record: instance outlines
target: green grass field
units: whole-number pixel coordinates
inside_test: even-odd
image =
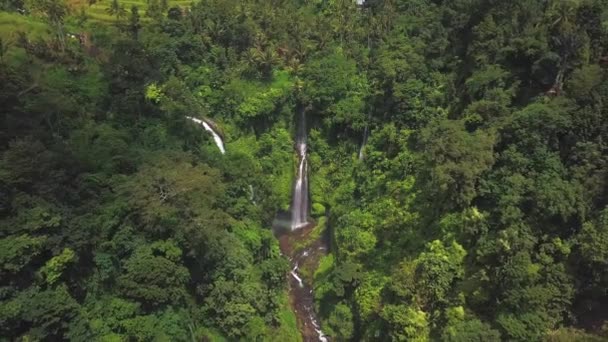
[[[48,37],[48,25],[40,21],[38,21],[30,17],[21,15],[17,13],[0,12],[0,37],[7,39],[12,39],[17,32],[22,31],[27,33],[29,38],[33,39],[41,37]]]
[[[0,37],[9,47],[4,59],[4,61],[13,66],[19,65],[25,61],[27,56],[25,50],[16,46],[17,32],[24,32],[31,41],[40,38],[46,38],[51,34],[47,24],[37,19],[16,13],[0,12]]]
[[[113,21],[117,19],[115,17],[107,13],[107,10],[111,3],[111,0],[102,0],[90,7],[86,6],[87,8],[87,12],[91,19],[95,20],[104,21]],[[145,13],[147,6],[147,0],[119,0],[119,3],[124,6],[127,11],[130,11],[131,7],[134,5],[138,7],[141,15],[145,20]],[[192,0],[169,0],[169,6],[176,6],[185,7],[189,6],[192,2]]]

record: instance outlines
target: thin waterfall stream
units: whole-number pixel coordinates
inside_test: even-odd
[[[225,154],[225,150],[224,143],[221,137],[205,120],[194,118],[195,117],[186,116],[186,118],[198,124],[203,126],[204,129],[212,134],[215,143],[218,148],[222,154]]]
[[[299,252],[291,259],[292,269],[290,273],[290,290],[291,304],[298,321],[298,326],[305,342],[310,342],[314,341],[327,342],[330,338],[324,334],[322,330],[315,311],[314,295],[312,285],[307,283],[307,281],[298,273],[300,268],[306,263],[316,263],[318,258],[325,253],[324,241],[320,239],[310,246]]]
[[[289,226],[282,220],[276,220],[275,231],[279,238],[282,254],[290,258],[291,268],[289,275],[289,290],[290,304],[297,318],[297,324],[304,341],[308,342],[313,341],[327,342],[330,338],[323,333],[315,311],[315,304],[312,280],[312,275],[318,264],[321,257],[327,253],[327,239],[323,233],[321,237],[312,240],[308,237],[316,228],[315,223],[309,217],[310,206],[308,173],[306,108],[298,108],[296,114],[295,143],[295,151],[297,155],[297,165],[292,192],[292,196],[289,215],[290,215]]]
[[[369,133],[368,129],[368,125],[366,125],[364,129],[364,132],[362,142],[359,149],[358,158],[360,160],[362,160],[364,156],[364,149],[367,143],[367,141]]]
[[[292,221],[291,229],[293,230],[301,228],[308,224],[309,203],[308,190],[307,138],[305,109],[300,109],[298,115],[298,122],[296,130],[296,151],[298,155],[298,166],[296,176],[296,180],[294,184],[293,194],[291,207]]]
[[[371,113],[369,113],[367,117],[367,121],[364,129],[362,141],[360,146],[358,155],[358,159],[361,160],[364,158],[365,149],[365,145],[366,147],[369,136],[369,128],[371,117]]]
[[[319,238],[311,242],[303,248],[294,249],[295,242],[306,240],[308,235],[314,230],[315,226],[314,222],[309,221],[309,213],[310,207],[308,174],[306,108],[298,108],[297,113],[295,141],[295,151],[297,155],[297,166],[293,188],[290,209],[289,230],[279,229],[279,237],[282,253],[290,258],[291,268],[289,275],[289,287],[290,303],[297,319],[298,327],[305,342],[314,341],[327,342],[330,338],[323,333],[315,311],[315,306],[313,288],[311,283],[312,279],[307,279],[301,272],[301,268],[315,269],[320,259],[327,251],[325,238]],[[206,120],[185,116],[189,120],[200,125],[213,136],[214,141],[221,153],[225,153],[224,143],[221,137]],[[249,200],[255,203],[255,196],[253,186],[249,185],[250,196]],[[367,127],[366,127],[364,143],[367,135]]]

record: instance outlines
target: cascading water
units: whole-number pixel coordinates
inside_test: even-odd
[[[255,198],[255,194],[253,185],[249,184],[248,186],[250,194],[249,197],[249,201],[250,201],[255,205],[257,205]]]
[[[302,321],[303,327],[303,335],[304,341],[309,342],[315,341],[324,342],[328,342],[329,338],[322,330],[314,309],[314,297],[312,287],[304,281],[299,273],[299,264],[308,262],[308,258],[324,252],[325,248],[319,245],[322,241],[318,243],[299,253],[291,260],[293,266],[290,273],[292,277],[291,283],[291,291],[296,299],[294,307],[296,313]]]
[[[358,159],[361,160],[363,159],[364,155],[364,148],[367,143],[368,135],[369,135],[368,130],[368,125],[366,125],[364,131],[363,139],[359,150]]]
[[[308,215],[309,205],[308,190],[307,159],[307,139],[305,109],[301,109],[299,112],[299,119],[296,137],[296,148],[299,160],[299,166],[297,171],[296,180],[294,185],[292,202],[291,207],[292,220],[291,221],[291,229],[294,230],[302,227],[308,225]]]
[[[214,141],[216,145],[219,149],[222,154],[225,154],[225,150],[223,141],[220,135],[216,133],[213,129],[206,121],[192,117],[188,116],[186,116],[186,118],[198,124],[203,126],[204,129],[212,134]]]
[[[280,244],[281,252],[288,256],[292,267],[289,273],[289,291],[290,303],[296,316],[298,327],[305,342],[317,341],[322,342],[329,342],[331,337],[324,335],[316,315],[313,288],[311,283],[312,279],[305,277],[301,270],[314,270],[318,264],[322,256],[327,254],[327,236],[323,235],[312,239],[308,239],[315,226],[308,221],[309,207],[307,151],[306,108],[299,108],[297,114],[295,146],[298,157],[298,164],[293,189],[290,213],[280,213],[273,225]],[[304,242],[305,246],[301,245],[295,248],[298,242]],[[291,215],[288,220],[286,215]]]

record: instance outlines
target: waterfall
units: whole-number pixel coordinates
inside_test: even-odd
[[[304,286],[303,281],[299,276],[297,272],[298,270],[298,265],[296,262],[296,264],[293,268],[291,272],[290,272],[291,274],[298,283],[300,287],[302,287]]]
[[[296,141],[296,149],[298,154],[299,164],[297,172],[296,179],[293,191],[292,206],[291,205],[292,220],[291,229],[294,230],[302,227],[307,224],[309,207],[308,188],[307,161],[307,139],[305,109],[301,109],[299,112],[299,120],[297,128]]]
[[[206,121],[192,117],[188,116],[186,116],[186,118],[198,124],[203,126],[204,129],[212,134],[214,141],[216,145],[219,149],[222,154],[225,154],[225,150],[223,141],[221,137],[213,129]]]
[[[366,125],[364,129],[363,139],[359,150],[358,159],[361,160],[363,159],[364,153],[363,155],[364,148],[367,143],[368,137],[368,125]]]
[[[249,197],[250,202],[251,202],[255,205],[257,204],[255,200],[255,194],[254,190],[253,185],[249,184],[248,186],[250,194]]]

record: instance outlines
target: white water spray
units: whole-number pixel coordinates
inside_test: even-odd
[[[313,316],[311,314],[311,321],[313,325],[314,329],[318,335],[318,338],[320,342],[327,342],[327,338],[326,336],[320,328],[319,324]]]
[[[225,154],[225,150],[223,141],[221,137],[213,129],[206,121],[192,117],[188,116],[186,116],[186,118],[198,124],[203,126],[204,129],[212,134],[214,141],[216,145],[219,149],[222,154]]]
[[[291,211],[292,213],[292,225],[291,229],[294,230],[306,226],[308,223],[308,215],[309,207],[308,188],[307,161],[307,148],[306,125],[305,110],[301,108],[299,115],[299,121],[297,129],[296,141],[296,145],[299,161],[299,166],[297,172],[295,185],[294,186]]]
[[[258,205],[257,204],[255,200],[255,194],[254,190],[253,185],[249,184],[248,186],[250,194],[249,199],[254,205]]]
[[[366,124],[364,131],[363,139],[359,149],[358,158],[360,160],[362,160],[364,156],[364,150],[365,146],[367,143],[369,133],[368,132],[368,127]]]
[[[298,282],[299,286],[302,287],[304,286],[303,281],[299,275],[298,276],[297,269],[298,271],[298,266],[297,263],[290,273]]]

